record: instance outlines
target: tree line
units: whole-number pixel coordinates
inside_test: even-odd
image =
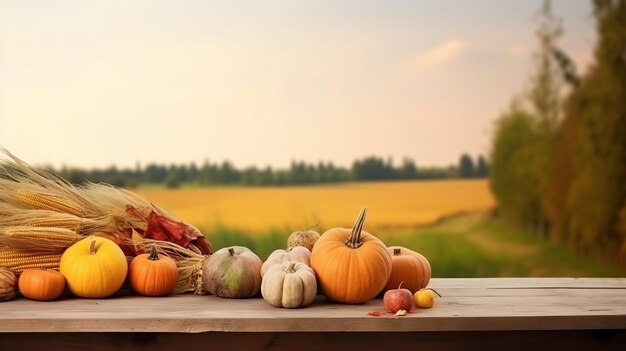
[[[278,186],[332,183],[354,181],[404,180],[466,178],[484,178],[488,176],[488,163],[482,155],[473,158],[467,153],[460,155],[458,164],[442,167],[418,167],[413,160],[405,157],[399,166],[394,166],[392,159],[370,156],[354,161],[350,167],[339,167],[330,162],[309,163],[302,161],[293,161],[289,168],[283,169],[269,167],[261,168],[253,166],[238,170],[229,160],[218,163],[204,162],[200,167],[194,163],[177,165],[149,164],[143,168],[138,165],[134,168],[118,169],[116,167],[88,170],[64,167],[56,172],[73,184],[82,184],[86,182],[103,182],[117,186],[130,188],[145,184],[160,184],[172,189],[187,184],[202,186],[241,185],[250,186]]]
[[[490,157],[490,185],[498,203],[499,214],[510,223],[531,229],[540,235],[555,241],[567,244],[581,251],[626,262],[626,1],[594,0],[593,4],[597,35],[592,64],[584,74],[579,74],[571,59],[556,45],[562,33],[560,23],[552,13],[548,0],[542,8],[537,33],[539,47],[534,57],[534,66],[527,89],[513,100],[508,110],[500,116],[495,126]]]

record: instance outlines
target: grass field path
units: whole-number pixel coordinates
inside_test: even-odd
[[[548,242],[526,231],[508,227],[484,212],[476,212],[452,217],[433,225],[414,228],[389,228],[376,230],[366,229],[383,240],[387,246],[400,245],[422,253],[430,261],[434,277],[528,277],[557,276],[580,277],[605,277],[626,276],[626,269],[611,263],[581,255],[565,247]],[[216,249],[233,245],[248,246],[264,260],[273,251],[279,248],[285,248],[288,232],[275,230],[263,234],[249,235],[241,230],[225,228],[217,228],[205,232]]]
[[[566,247],[549,242],[529,232],[507,226],[497,219],[492,218],[487,212],[477,212],[450,218],[435,225],[420,228],[382,231],[379,235],[387,245],[402,245],[422,253],[429,259],[433,268],[433,276],[442,277],[549,276],[626,276],[626,269],[609,262],[605,262],[598,258],[586,257]]]

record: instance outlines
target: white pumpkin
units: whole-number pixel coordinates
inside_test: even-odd
[[[314,301],[317,293],[317,284],[315,274],[312,268],[300,262],[284,261],[284,262],[272,265],[263,277],[261,287],[261,293],[264,299],[274,307],[297,308],[309,305]]]
[[[286,250],[278,249],[272,252],[267,259],[263,264],[261,268],[261,276],[264,276],[265,273],[272,265],[286,261],[300,262],[306,264],[304,265],[310,266],[310,258],[311,254],[310,250],[305,247],[301,246],[287,248]]]

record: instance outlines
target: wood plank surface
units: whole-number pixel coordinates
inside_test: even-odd
[[[430,286],[443,295],[432,309],[418,310],[398,318],[386,313],[378,317],[367,315],[372,311],[384,312],[381,298],[359,305],[332,304],[320,295],[312,306],[294,310],[274,308],[260,298],[242,299],[224,299],[213,296],[184,295],[156,298],[133,296],[118,296],[106,299],[83,299],[67,297],[51,302],[38,302],[20,298],[13,301],[0,303],[0,333],[95,333],[105,332],[118,333],[138,332],[177,333],[233,332],[263,332],[267,333],[298,332],[436,332],[507,331],[608,330],[626,329],[626,278],[489,278],[485,279],[433,279]]]

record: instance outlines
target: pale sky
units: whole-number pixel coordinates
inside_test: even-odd
[[[36,165],[91,167],[132,167],[137,163],[182,163],[231,160],[237,167],[258,166],[287,167],[292,160],[333,161],[336,165],[349,166],[354,159],[374,155],[399,161],[410,156],[419,166],[456,164],[461,153],[487,154],[493,122],[528,80],[531,55],[537,43],[534,36],[541,0],[514,1],[484,0],[460,1],[134,1],[0,1],[0,144],[27,162]],[[562,19],[565,32],[560,44],[583,69],[591,60],[595,29],[590,0],[553,0],[554,13]]]

